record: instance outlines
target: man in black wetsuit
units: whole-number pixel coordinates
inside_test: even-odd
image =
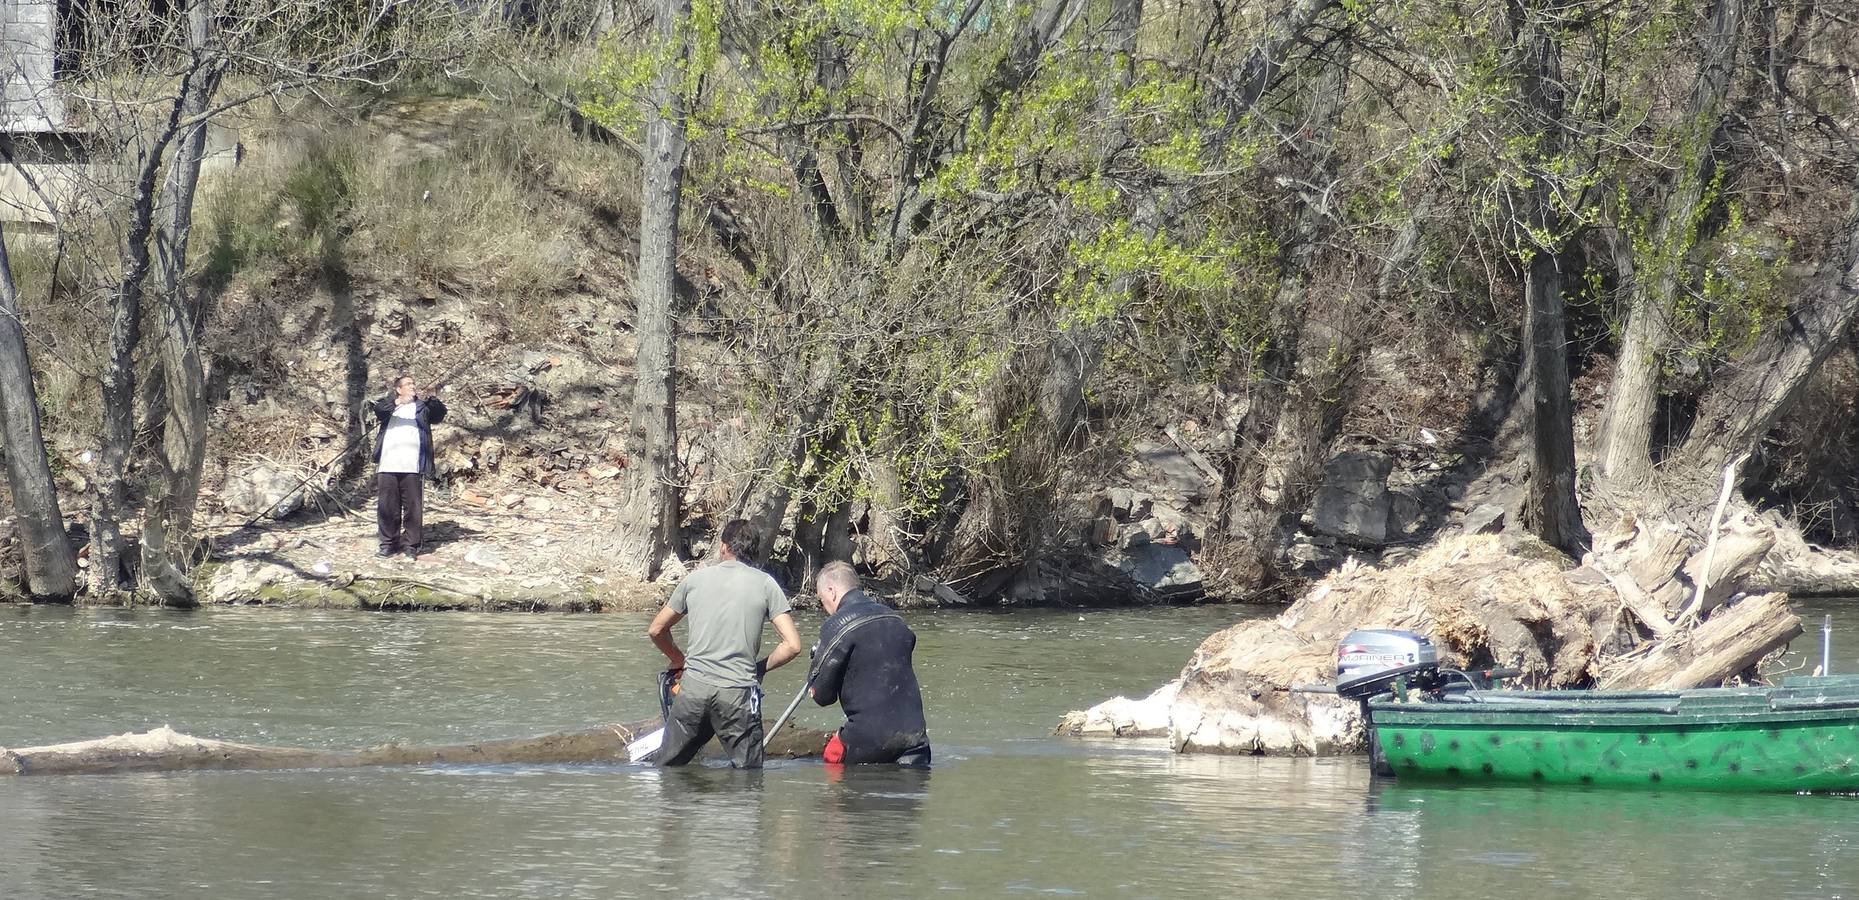
[[[860,587],[859,577],[849,564],[834,561],[823,568],[816,578],[816,594],[829,617],[822,626],[812,690],[815,702],[824,707],[839,701],[848,719],[828,743],[824,759],[829,763],[894,763],[919,766],[930,765],[931,752],[919,686],[910,661],[917,638],[898,613],[870,598]]]

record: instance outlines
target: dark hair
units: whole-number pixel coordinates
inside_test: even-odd
[[[394,378],[390,385],[390,388],[397,389],[402,382],[415,378],[409,373],[403,372]]]
[[[746,561],[752,560],[756,557],[757,537],[750,522],[744,519],[734,519],[724,525],[718,536],[719,543],[729,548],[730,552],[739,559]]]

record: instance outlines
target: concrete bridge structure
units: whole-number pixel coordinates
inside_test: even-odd
[[[92,188],[112,160],[123,158],[123,149],[147,139],[136,127],[110,129],[106,122],[86,122],[87,117],[67,103],[58,81],[60,0],[0,0],[0,152],[0,222],[21,232],[47,232],[55,228],[61,213],[97,194]],[[240,153],[237,132],[210,123],[205,167],[208,171],[236,166]],[[115,116],[127,125],[130,116]]]
[[[54,89],[57,42],[58,0],[0,0],[0,129],[10,134],[55,132],[64,125],[64,105]]]
[[[0,159],[0,222],[33,230],[51,228],[57,216],[54,207],[70,200],[87,157],[80,135],[67,129],[67,110],[56,86],[58,0],[0,0],[0,149],[6,152]]]

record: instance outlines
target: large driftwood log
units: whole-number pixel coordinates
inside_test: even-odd
[[[574,763],[627,763],[627,744],[661,726],[657,718],[643,722],[608,725],[580,731],[560,732],[535,737],[446,745],[388,744],[356,751],[254,745],[199,738],[166,727],[86,741],[16,749],[0,749],[0,775],[89,774],[199,770],[259,770],[448,765],[540,765]],[[766,752],[770,758],[798,758],[819,755],[827,736],[820,732],[789,727],[776,736]],[[721,752],[713,741],[706,750],[706,757]]]
[[[1698,540],[1680,526],[1669,522],[1638,522],[1625,535],[1599,538],[1589,564],[1604,575],[1623,602],[1657,639],[1668,636],[1676,624],[1690,624],[1706,616],[1735,594],[1746,591],[1748,580],[1776,544],[1776,528],[1747,511],[1711,528],[1698,548]]]
[[[1671,632],[1674,626],[1663,604],[1647,593],[1631,575],[1621,572],[1612,561],[1597,557],[1593,565],[1620,596],[1621,603],[1643,623],[1655,638],[1663,638]]]
[[[1613,689],[1684,689],[1718,684],[1731,675],[1746,670],[1802,633],[1801,621],[1789,608],[1786,594],[1770,593],[1746,598],[1720,610],[1695,628],[1674,633],[1670,638],[1650,645],[1646,655],[1625,657],[1607,668],[1601,679],[1601,687]]]

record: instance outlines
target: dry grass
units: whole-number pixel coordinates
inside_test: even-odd
[[[380,280],[487,300],[517,326],[551,318],[553,298],[570,290],[596,260],[587,233],[630,219],[637,188],[636,165],[610,150],[572,137],[532,112],[465,98],[393,105],[386,111],[355,120],[328,110],[292,123],[254,123],[245,166],[212,182],[201,207],[201,232],[211,237],[196,247],[210,273],[244,282],[258,292],[287,272],[331,265]]]

